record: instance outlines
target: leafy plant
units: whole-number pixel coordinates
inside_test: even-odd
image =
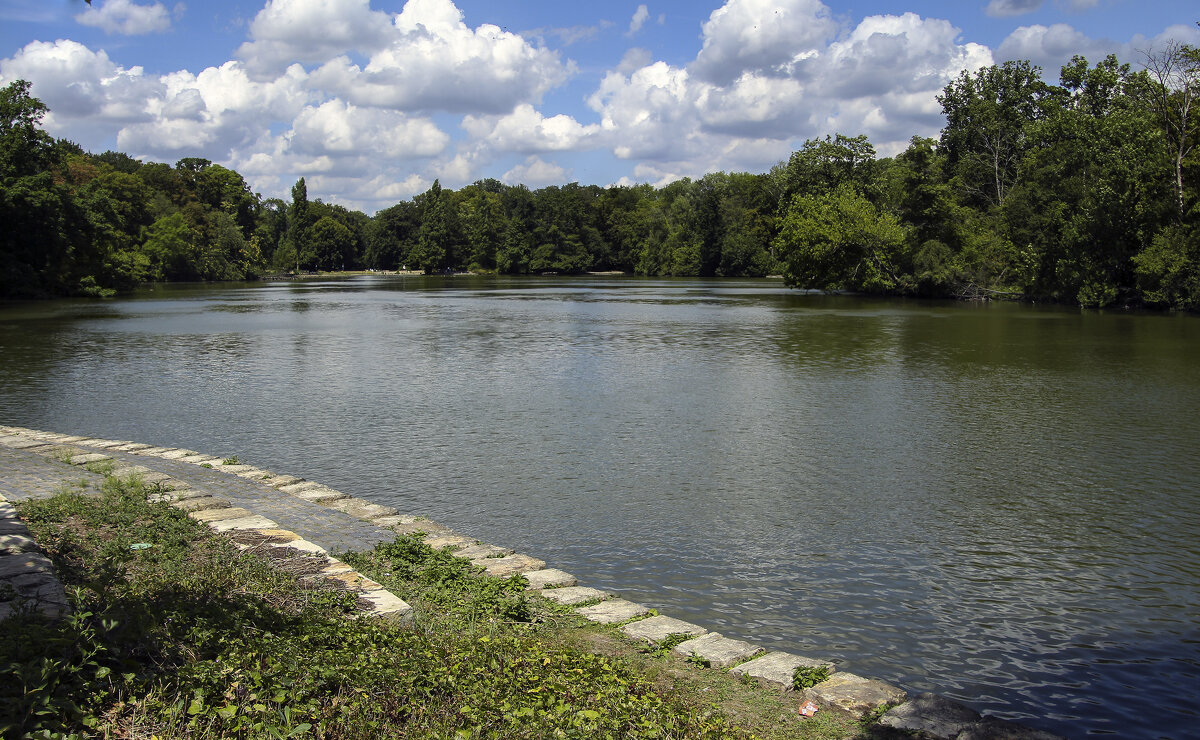
[[[792,683],[795,690],[801,690],[812,687],[829,679],[831,672],[829,665],[807,666],[800,665],[796,667],[793,673]]]

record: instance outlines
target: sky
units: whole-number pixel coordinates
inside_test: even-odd
[[[1061,66],[1077,53],[1095,63],[1111,52],[1137,67],[1143,52],[1175,41],[1200,45],[1200,6],[1193,0],[678,0],[589,3],[537,0],[92,0],[0,0],[0,86],[22,78],[51,110],[42,123],[49,132],[97,153],[112,148],[151,162],[198,156],[237,170],[264,197],[285,197],[298,177],[305,177],[309,196],[371,213],[426,190],[436,180],[455,189],[487,177],[535,188],[572,182],[601,185],[668,182],[716,171],[765,172],[808,140],[836,133],[868,136],[882,157],[900,152],[914,135],[936,137],[944,122],[935,95],[962,72],[1013,59],[1030,59],[1055,83]]]

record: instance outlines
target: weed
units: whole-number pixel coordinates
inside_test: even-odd
[[[201,462],[200,467],[209,469],[213,469],[213,465],[210,463],[205,462],[207,463],[202,463]]]
[[[828,665],[808,666],[800,665],[793,672],[792,682],[794,689],[798,691],[812,687],[828,679],[832,673]]]
[[[236,455],[225,458],[222,461],[222,465],[236,465],[240,464],[239,459]]]

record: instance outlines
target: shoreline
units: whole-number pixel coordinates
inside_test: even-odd
[[[704,627],[656,613],[643,605],[621,599],[618,594],[578,585],[574,577],[534,557],[483,543],[419,516],[399,512],[310,481],[240,463],[236,457],[222,458],[186,449],[157,447],[144,443],[63,434],[0,425],[0,445],[16,450],[54,454],[77,466],[103,463],[147,477],[175,492],[176,505],[220,532],[285,533],[305,546],[329,552],[316,543],[331,535],[287,530],[280,523],[250,508],[253,497],[231,501],[214,495],[189,493],[192,485],[175,477],[203,469],[244,481],[237,486],[270,489],[280,494],[268,513],[277,519],[293,508],[307,516],[323,509],[328,520],[350,517],[397,534],[421,533],[427,544],[468,559],[487,574],[498,577],[522,575],[541,596],[571,608],[592,623],[611,625],[632,640],[643,641],[705,664],[786,692],[802,671],[825,668],[825,677],[802,689],[800,697],[826,711],[846,713],[861,718],[877,715],[883,727],[921,732],[928,738],[967,740],[1010,738],[1017,740],[1054,740],[1055,735],[975,712],[967,706],[933,694],[910,696],[902,689],[877,680],[840,671],[830,662],[782,652],[769,652],[751,642],[727,638]],[[404,618],[412,609],[397,595],[377,593],[382,587],[372,582],[381,611]],[[158,470],[130,463],[156,457]],[[321,528],[311,518],[309,527]]]

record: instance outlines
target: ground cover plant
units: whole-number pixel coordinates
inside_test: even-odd
[[[526,595],[524,579],[482,578],[470,563],[406,537],[350,559],[416,602],[420,616],[410,625],[353,617],[353,596],[321,589],[280,570],[162,503],[148,503],[138,482],[108,479],[101,492],[73,492],[19,505],[19,512],[56,564],[75,612],[57,623],[29,613],[13,616],[0,628],[0,736],[7,738],[406,737],[470,738],[609,737],[702,738],[750,737],[713,705],[723,689],[677,683],[676,665],[655,668],[669,658],[629,655],[610,630],[566,628],[573,619]],[[830,730],[807,724],[807,737],[846,737],[845,726]],[[751,691],[718,671],[706,678]]]

